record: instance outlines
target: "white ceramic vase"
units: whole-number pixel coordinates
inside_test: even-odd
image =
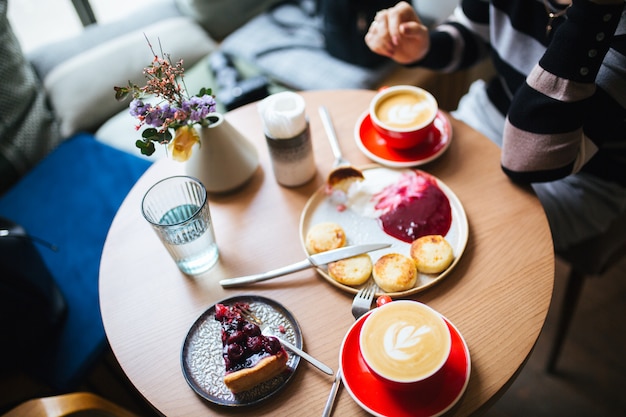
[[[219,113],[215,113],[208,116],[213,120],[210,126],[198,128],[200,143],[195,145],[191,156],[186,163],[186,174],[199,179],[210,193],[223,193],[235,190],[243,185],[253,176],[259,165],[258,151],[254,145],[246,138]]]

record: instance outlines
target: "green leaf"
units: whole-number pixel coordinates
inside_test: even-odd
[[[158,132],[156,128],[147,128],[149,129],[145,129],[142,133],[142,137],[147,140],[154,140],[155,137],[158,137]]]
[[[165,132],[160,132],[155,128],[147,128],[142,133],[143,142],[148,143],[151,141],[162,143],[169,143],[173,137],[168,128]]]
[[[115,97],[117,101],[123,101],[128,96],[130,92],[129,89],[122,87],[114,87],[115,93]]]
[[[135,144],[137,148],[139,148],[142,154],[147,156],[151,156],[155,151],[155,147],[153,142],[149,141],[145,142],[141,140],[137,140]]]
[[[197,97],[201,97],[205,95],[212,95],[212,90],[209,88],[202,87],[197,95]]]

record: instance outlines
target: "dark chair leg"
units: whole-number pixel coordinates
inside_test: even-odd
[[[546,368],[547,372],[553,373],[559,356],[577,304],[583,286],[585,275],[572,269],[568,278],[566,285],[565,292],[561,308],[559,314],[553,343],[549,353]]]

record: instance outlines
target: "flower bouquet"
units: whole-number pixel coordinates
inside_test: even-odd
[[[162,52],[160,57],[156,54],[148,39],[146,39],[154,57],[152,63],[142,71],[147,80],[146,85],[141,87],[129,81],[126,87],[114,87],[116,99],[122,101],[132,94],[133,100],[129,103],[130,114],[138,120],[137,129],[148,126],[142,133],[141,138],[135,142],[142,154],[150,156],[155,152],[155,143],[166,145],[173,159],[179,161],[187,161],[191,155],[193,145],[201,142],[195,125],[206,127],[212,123],[212,115],[216,110],[216,102],[211,90],[203,87],[196,96],[187,96],[184,84],[184,71],[182,59],[177,62],[173,63],[169,55]],[[147,96],[153,96],[161,100],[153,104],[144,101]]]

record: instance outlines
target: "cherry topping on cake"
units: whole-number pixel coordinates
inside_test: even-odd
[[[280,342],[276,337],[263,335],[259,326],[245,319],[240,312],[241,309],[249,309],[249,304],[239,302],[230,307],[220,304],[216,304],[215,309],[215,319],[221,322],[221,338],[223,345],[223,350],[222,355],[224,359],[227,373],[243,369],[252,367],[265,357],[285,352]]]

